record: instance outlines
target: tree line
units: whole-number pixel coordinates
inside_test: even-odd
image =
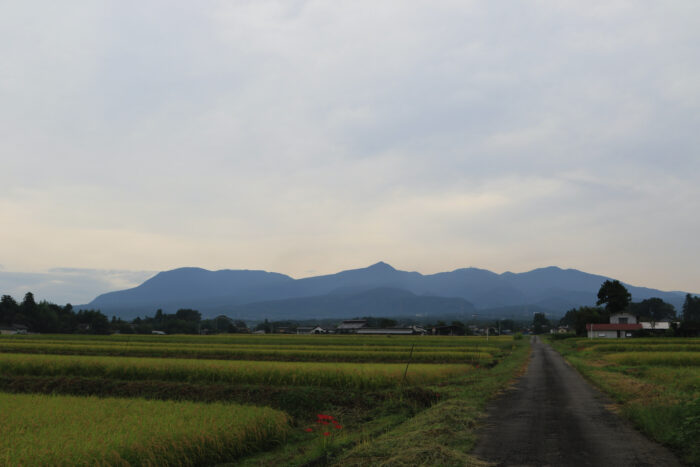
[[[12,328],[41,333],[71,333],[108,334],[117,332],[124,334],[150,334],[155,331],[171,334],[227,333],[248,332],[245,322],[222,316],[203,320],[200,311],[189,309],[181,309],[173,314],[168,314],[159,309],[153,316],[138,317],[131,321],[127,321],[114,317],[110,320],[99,310],[74,310],[70,303],[62,306],[46,301],[36,302],[32,292],[27,292],[19,304],[11,295],[3,295],[0,299],[0,327]]]

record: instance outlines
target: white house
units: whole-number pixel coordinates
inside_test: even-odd
[[[587,334],[589,338],[623,338],[632,337],[633,332],[643,329],[642,324],[638,323],[636,317],[630,313],[615,313],[610,316],[610,323],[606,323],[600,324],[590,323],[586,325]]]

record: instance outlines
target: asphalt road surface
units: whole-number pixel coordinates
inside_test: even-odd
[[[675,456],[665,448],[651,441],[605,407],[612,402],[587,382],[552,348],[533,336],[532,343],[532,358],[526,372],[506,394],[494,401],[489,408],[474,453],[479,458],[499,466],[675,466],[681,465]]]

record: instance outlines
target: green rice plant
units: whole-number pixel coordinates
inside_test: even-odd
[[[661,366],[684,367],[684,366],[695,367],[700,366],[700,353],[694,352],[625,352],[605,355],[604,359],[610,361],[624,365],[644,365]]]
[[[591,349],[600,352],[700,352],[700,344],[655,344],[626,344],[610,344],[596,345]]]
[[[256,345],[248,345],[237,343],[223,344],[219,342],[175,343],[164,341],[138,341],[134,342],[114,341],[107,336],[101,340],[65,339],[47,339],[15,340],[0,339],[0,351],[6,352],[81,355],[133,356],[152,357],[258,360],[295,361],[335,361],[358,362],[405,362],[411,352],[411,347],[407,346],[332,345],[314,346],[302,342],[298,344],[272,345],[267,341],[261,341]],[[417,362],[432,363],[490,362],[493,354],[499,354],[503,351],[497,346],[466,345],[443,347],[420,344],[414,347],[412,360]]]
[[[7,375],[44,376],[75,376],[125,380],[156,380],[201,383],[260,384],[276,386],[283,385],[301,385],[359,389],[396,387],[401,385],[405,364],[368,364],[256,361],[240,361],[142,358],[15,354],[0,354],[0,373]],[[412,364],[408,373],[408,383],[421,384],[435,382],[471,371],[474,366],[462,364]]]
[[[154,357],[222,359],[292,361],[382,362],[406,362],[411,348],[390,347],[372,348],[348,347],[326,347],[294,346],[286,347],[256,346],[193,346],[185,344],[177,346],[172,344],[166,345],[148,345],[138,344],[126,346],[122,345],[90,343],[20,342],[0,342],[0,352],[82,355],[131,356]],[[455,363],[474,362],[487,363],[492,360],[492,355],[486,351],[499,352],[499,348],[489,347],[468,347],[443,349],[421,348],[414,352],[412,360],[416,362],[431,363]]]
[[[669,389],[683,393],[692,394],[696,393],[700,399],[700,368],[691,366],[681,367],[654,366],[644,368],[641,376],[650,381]]]
[[[316,347],[329,346],[398,347],[409,348],[413,345],[417,347],[441,348],[486,346],[504,349],[509,349],[513,339],[509,336],[491,337],[488,341],[482,336],[457,337],[443,336],[374,336],[352,335],[292,335],[278,334],[266,335],[232,334],[202,336],[198,335],[168,335],[164,336],[144,335],[124,335],[118,334],[106,336],[92,335],[77,335],[43,334],[41,335],[20,335],[0,336],[0,342],[79,342],[118,343],[131,345],[137,343],[150,344],[232,345],[255,346],[260,345],[277,346],[304,345]]]
[[[285,413],[268,408],[218,403],[209,404],[152,400],[13,394],[0,394],[0,464],[6,466],[50,465],[55,466],[132,465],[166,466],[171,465],[208,465],[232,460],[242,455],[266,448],[283,440],[289,430],[289,419]]]

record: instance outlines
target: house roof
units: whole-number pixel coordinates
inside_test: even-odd
[[[364,320],[346,320],[341,323],[336,329],[342,330],[345,329],[358,329],[366,326],[368,321]]]
[[[637,324],[626,323],[628,324],[603,323],[599,324],[595,323],[594,324],[588,323],[590,324],[586,324],[586,329],[596,331],[624,331],[641,330],[643,325],[636,323]]]
[[[413,328],[364,328],[358,330],[358,334],[413,334],[414,330]]]

